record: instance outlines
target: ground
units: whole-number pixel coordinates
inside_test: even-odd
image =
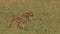
[[[0,0],[0,34],[60,34],[60,0]],[[28,21],[25,27],[25,31],[24,29],[23,33],[21,28],[13,27],[10,28],[8,24],[10,22],[11,16],[16,15],[14,16],[19,16],[20,18],[20,15],[24,12],[29,10],[33,10],[35,14],[34,15],[32,18],[32,21]]]

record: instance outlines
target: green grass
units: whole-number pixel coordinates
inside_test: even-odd
[[[60,0],[4,0],[5,1],[1,0],[0,1],[0,34],[60,34],[60,1],[59,3]],[[25,29],[22,33],[22,29],[16,27],[12,27],[10,28],[8,24],[12,15],[19,16],[24,12],[30,10],[34,10],[35,11],[35,15],[32,17],[32,21],[31,22],[27,22],[26,27],[25,25]],[[18,1],[18,3],[16,2]],[[17,10],[17,8],[18,8],[18,9]]]

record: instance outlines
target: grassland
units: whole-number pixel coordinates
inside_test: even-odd
[[[60,0],[0,0],[0,34],[60,34]],[[14,27],[10,28],[9,28],[8,24],[12,15],[19,16],[24,12],[28,10],[34,10],[35,12],[35,14],[32,19],[32,22],[27,22],[26,27],[25,25],[25,29],[22,33],[22,29]]]

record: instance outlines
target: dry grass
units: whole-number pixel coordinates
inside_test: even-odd
[[[60,21],[59,20],[60,20],[60,0],[50,0],[48,1],[48,0],[18,0],[16,1],[16,0],[0,0],[0,34],[60,34]],[[8,23],[9,23],[9,21],[12,15],[15,15],[15,16],[20,16],[24,11],[27,11],[27,10],[34,10],[35,11],[35,14],[32,20],[32,22],[27,22],[27,24],[26,23],[25,30],[22,32],[22,29],[21,28],[16,28],[16,27],[9,28]],[[17,2],[17,1],[19,1]]]

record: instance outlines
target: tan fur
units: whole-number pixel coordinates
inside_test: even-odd
[[[34,12],[30,11],[24,13],[20,16],[26,18],[29,20],[30,20],[30,16],[31,18],[34,14]]]
[[[25,26],[27,20],[30,20],[29,17],[32,17],[34,14],[32,11],[26,12],[22,14],[21,17],[16,17],[16,16],[13,16],[10,25],[13,25],[14,23],[17,24],[17,26],[21,25],[23,27],[23,30],[24,30],[24,26]],[[13,23],[13,22],[15,22]]]

